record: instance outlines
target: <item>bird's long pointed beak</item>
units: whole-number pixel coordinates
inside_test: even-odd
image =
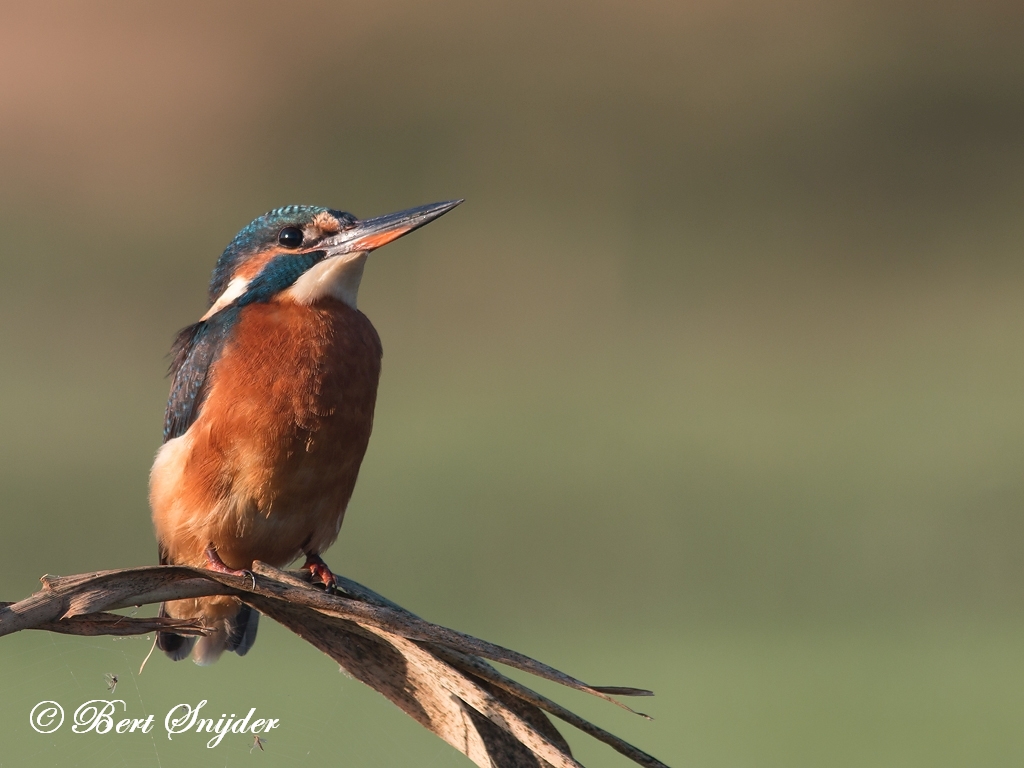
[[[354,252],[368,252],[380,247],[436,219],[462,203],[461,199],[459,200],[436,203],[368,219],[358,220],[355,225],[335,235],[322,244],[330,255]]]

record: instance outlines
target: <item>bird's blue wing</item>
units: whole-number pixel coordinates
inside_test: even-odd
[[[172,349],[173,360],[170,371],[173,380],[164,423],[164,442],[181,436],[198,417],[205,397],[211,368],[219,356],[240,313],[245,306],[266,302],[281,291],[292,285],[303,273],[326,257],[326,251],[311,251],[299,254],[282,254],[270,259],[250,282],[245,292],[231,304],[213,315],[209,319],[184,328],[179,334]]]
[[[206,320],[186,327],[178,335],[172,349],[173,360],[170,369],[172,383],[165,415],[163,439],[167,442],[184,434],[199,415],[207,392],[210,371],[222,350],[238,312],[237,308],[228,308]]]

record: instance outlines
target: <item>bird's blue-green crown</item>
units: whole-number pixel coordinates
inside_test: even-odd
[[[327,212],[339,217],[352,217],[348,214],[321,206],[290,205],[275,209],[255,219],[238,233],[219,258],[213,271],[209,292],[209,300],[211,304],[222,294],[238,267],[251,255],[265,248],[276,244],[278,235],[282,228],[290,226],[301,228],[311,221],[317,214]]]

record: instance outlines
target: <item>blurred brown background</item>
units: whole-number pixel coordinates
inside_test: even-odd
[[[156,561],[146,502],[147,470],[159,442],[172,334],[202,314],[209,269],[233,234],[256,215],[284,203],[326,204],[366,216],[459,196],[468,202],[442,221],[372,257],[359,302],[384,339],[385,367],[374,436],[339,544],[327,554],[333,566],[429,618],[523,650],[595,683],[652,686],[652,724],[568,694],[558,697],[675,766],[1011,765],[1024,759],[1023,515],[1024,149],[1024,13],[1016,3],[587,2],[391,2],[371,3],[3,4],[0,16],[0,599],[19,599],[44,572],[66,574]],[[465,760],[269,621],[251,655],[202,669],[157,659],[136,679],[148,642],[17,636],[0,640],[0,739],[10,765],[292,764],[311,759],[354,765],[467,765]],[[207,698],[216,709],[259,707],[284,722],[260,755],[241,737],[208,751],[199,740],[34,734],[24,722],[33,703],[49,697],[69,706],[106,695],[102,674],[116,671],[131,714]],[[625,765],[610,749],[573,740],[586,765]]]

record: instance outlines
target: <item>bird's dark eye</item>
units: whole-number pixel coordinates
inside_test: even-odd
[[[279,234],[279,243],[286,247],[296,247],[301,246],[304,238],[303,231],[295,227],[284,227]]]

